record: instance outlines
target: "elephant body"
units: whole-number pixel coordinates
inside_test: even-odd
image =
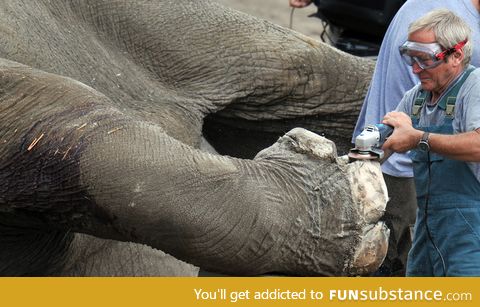
[[[372,62],[350,56],[296,33],[207,1],[108,1],[104,0],[20,1],[7,0],[0,4],[0,227],[0,274],[46,276],[104,276],[197,275],[198,268],[188,263],[216,272],[244,275],[253,275],[273,272],[304,275],[354,275],[374,270],[383,259],[387,232],[378,220],[386,204],[386,192],[377,163],[359,162],[348,164],[338,158],[334,143],[305,130],[290,128],[302,126],[346,145],[373,69]],[[223,135],[205,128],[204,121],[224,127],[239,127],[280,137],[277,142],[249,159],[245,150],[234,151],[237,157],[224,156],[215,144]],[[264,148],[270,145],[260,138],[253,148]]]

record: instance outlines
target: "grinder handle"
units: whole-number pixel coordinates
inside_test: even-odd
[[[381,147],[389,136],[393,133],[394,128],[392,126],[384,124],[376,124],[377,127],[379,132],[379,139],[378,146]]]

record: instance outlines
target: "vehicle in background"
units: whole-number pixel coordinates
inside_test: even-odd
[[[321,39],[326,42],[330,42],[338,48],[346,52],[360,56],[371,56],[375,57],[378,53],[383,37],[391,21],[399,9],[407,0],[315,0],[318,10],[315,16],[321,19],[324,24],[324,29],[321,35]]]

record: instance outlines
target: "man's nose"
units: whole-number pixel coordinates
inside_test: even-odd
[[[414,74],[418,74],[422,71],[424,70],[420,67],[420,66],[415,60],[412,66],[412,70]]]

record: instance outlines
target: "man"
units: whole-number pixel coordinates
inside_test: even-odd
[[[353,134],[353,140],[363,129],[368,124],[380,123],[386,113],[395,109],[406,91],[411,88],[418,82],[418,78],[402,60],[398,53],[398,48],[407,38],[407,31],[409,24],[425,14],[437,8],[446,8],[463,18],[473,31],[472,42],[480,42],[480,0],[408,0],[399,10],[390,24],[382,42],[373,77]],[[409,157],[404,154],[396,153],[382,164],[382,169],[389,193],[390,201],[388,202],[384,219],[391,231],[390,235],[388,252],[385,261],[377,274],[387,276],[404,276],[408,252],[411,246],[411,229],[415,221],[415,213],[417,208],[411,161]],[[312,0],[290,0],[290,5],[294,7],[303,7],[310,4]],[[476,66],[480,66],[480,48],[476,48],[473,53],[471,63]]]
[[[410,152],[413,164],[418,207],[412,247],[408,257],[407,268],[407,276],[480,276],[480,163],[472,161],[480,161],[480,71],[469,65],[472,54],[471,30],[462,19],[448,10],[440,9],[432,12],[412,23],[408,30],[408,39],[400,48],[400,52],[406,63],[412,66],[412,72],[419,77],[421,83],[410,90],[403,96],[396,112],[386,113],[383,122],[395,128],[393,133],[384,144],[384,149],[399,152]]]
[[[382,43],[372,81],[361,111],[354,133],[354,137],[359,134],[366,125],[379,123],[387,112],[394,110],[406,91],[411,88],[418,82],[418,78],[402,60],[398,53],[398,48],[407,38],[408,25],[415,20],[436,8],[446,8],[463,18],[473,31],[472,42],[480,43],[480,12],[480,0],[409,0],[399,10],[389,26]],[[386,259],[380,270],[378,275],[388,275],[401,276],[405,274],[407,255],[411,245],[410,229],[415,222],[416,201],[412,167],[410,158],[406,155],[396,153],[381,166],[391,199],[388,203],[384,219],[391,231],[389,243],[389,248]],[[471,63],[476,66],[480,65],[480,47],[473,52]]]

